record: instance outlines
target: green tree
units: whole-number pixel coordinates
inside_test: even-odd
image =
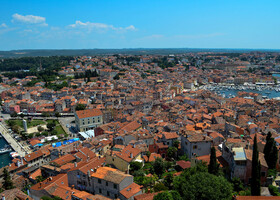
[[[170,189],[172,189],[173,179],[173,174],[171,173],[167,173],[165,177],[164,176],[164,181],[163,182],[166,187]]]
[[[231,181],[233,185],[233,189],[235,192],[239,192],[243,190],[244,190],[244,186],[241,180],[239,179],[241,178],[234,177]]]
[[[40,133],[41,132],[45,130],[44,129],[42,126],[38,126],[37,129]]]
[[[41,176],[37,176],[35,179],[37,183],[41,182],[45,179]]]
[[[216,150],[215,147],[212,147],[211,150],[210,158],[210,162],[208,166],[208,172],[212,174],[217,175],[219,170],[219,166],[217,162],[216,154]]]
[[[81,110],[85,110],[86,109],[86,105],[84,104],[77,104],[75,110],[77,111]]]
[[[130,168],[130,172],[132,173],[141,169],[142,167],[142,163],[140,162],[134,161],[136,162],[131,162],[129,168]]]
[[[156,158],[153,164],[154,172],[159,176],[161,176],[164,172],[164,168],[165,170],[164,165],[164,163],[162,158]]]
[[[59,118],[61,115],[59,112],[55,112],[55,117]]]
[[[269,154],[269,153],[271,150],[273,143],[272,139],[272,135],[271,132],[268,132],[267,136],[266,137],[266,142],[263,153],[264,153],[265,158],[267,158]]]
[[[269,185],[268,188],[271,195],[276,196],[280,196],[280,193],[277,187],[272,185]]]
[[[179,156],[178,160],[182,160],[189,161],[191,159],[188,158],[186,154],[185,154],[181,156]]]
[[[180,184],[182,188],[181,191],[181,195],[183,199],[194,200],[201,199],[206,200],[227,199],[231,199],[232,191],[233,193],[232,186],[224,177],[218,176],[213,175],[207,172],[200,172],[190,176],[189,180],[184,179]]]
[[[20,132],[20,126],[16,125],[14,125],[10,128],[16,133],[19,134]]]
[[[173,146],[178,149],[179,147],[179,142],[180,144],[179,140],[175,140],[173,143]]]
[[[174,190],[172,190],[173,191],[170,191],[171,196],[172,195],[173,200],[182,200],[182,198],[178,192]]]
[[[252,163],[251,180],[251,192],[252,196],[260,196],[261,187],[260,180],[260,168],[259,153],[257,143],[257,139],[255,135],[254,139],[253,150]]]
[[[40,198],[43,200],[61,200],[63,199],[57,196],[52,197],[54,198],[48,196],[44,196]]]
[[[169,160],[176,159],[177,155],[177,151],[178,151],[176,147],[169,147],[167,151],[167,158],[168,156]]]
[[[278,150],[276,144],[276,143],[273,138],[273,145],[269,153],[267,162],[269,169],[276,169],[277,162],[278,158]]]
[[[154,192],[165,191],[163,190],[168,190],[168,186],[167,188],[163,183],[158,183],[154,185]]]
[[[171,193],[167,191],[163,192],[162,192],[154,196],[153,200],[174,200]]]
[[[151,153],[152,152],[148,151],[147,150],[146,155],[148,157],[148,161],[151,155]]]
[[[266,139],[266,143],[264,149],[264,156],[270,170],[271,169],[275,169],[276,167],[277,162],[278,158],[278,150],[276,146],[276,144],[274,138],[272,138],[272,136],[271,132],[268,132]]]
[[[3,187],[6,191],[7,190],[14,188],[13,182],[12,182],[10,174],[8,170],[6,169],[8,168],[4,168],[3,175],[4,176],[3,180],[4,178]]]
[[[53,122],[51,122],[47,124],[47,128],[51,131],[53,131],[55,126],[57,125]]]

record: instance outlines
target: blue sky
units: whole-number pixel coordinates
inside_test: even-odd
[[[274,0],[159,0],[63,0],[1,0],[0,11],[0,50],[29,49],[73,49],[96,48],[247,48],[280,49],[280,0]]]

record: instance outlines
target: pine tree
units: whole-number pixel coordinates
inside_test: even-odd
[[[278,150],[276,144],[276,143],[273,138],[273,144],[268,156],[267,162],[269,169],[275,169],[276,167],[277,162],[278,158]]]
[[[257,143],[257,139],[255,135],[254,140],[253,150],[252,163],[251,181],[251,195],[254,196],[260,196],[261,185],[260,184],[260,168],[259,153]]]
[[[266,138],[266,144],[264,148],[264,156],[267,163],[269,169],[275,169],[276,167],[277,162],[278,158],[278,149],[277,149],[275,141],[270,132],[269,132]]]
[[[211,149],[210,162],[208,166],[208,172],[212,174],[216,175],[218,174],[218,170],[219,166],[217,162],[216,155],[216,151],[215,147],[212,147]]]
[[[272,148],[273,143],[272,138],[273,140],[271,132],[268,132],[266,139],[266,142],[263,153],[265,154],[265,159],[267,160],[269,154]]]
[[[7,190],[14,188],[13,183],[11,179],[11,177],[9,172],[5,167],[3,172],[4,176],[3,188]]]

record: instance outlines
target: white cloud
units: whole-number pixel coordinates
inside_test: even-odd
[[[45,17],[30,15],[21,15],[16,13],[12,15],[13,19],[12,18],[12,22],[16,23],[17,22],[27,24],[35,24],[43,26],[48,26],[47,22],[46,24],[46,19]]]
[[[0,24],[0,28],[7,28],[8,27],[5,23],[1,23],[3,24]]]
[[[138,30],[132,25],[131,25],[127,27],[115,27],[112,25],[110,25],[102,23],[85,22],[82,22],[78,20],[73,24],[69,25],[69,27],[74,28],[82,28],[90,30],[88,31],[95,30],[114,30],[118,31],[133,30]]]

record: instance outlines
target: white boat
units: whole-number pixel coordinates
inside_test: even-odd
[[[0,154],[3,154],[11,151],[13,150],[9,147],[5,147],[1,149],[0,150]]]
[[[10,155],[12,158],[18,157],[20,155],[16,152],[11,152]]]

